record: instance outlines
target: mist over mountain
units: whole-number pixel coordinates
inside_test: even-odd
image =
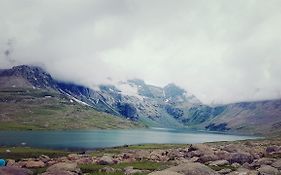
[[[140,79],[132,79],[125,81],[113,82],[106,84],[100,84],[94,88],[80,84],[59,80],[54,78],[42,68],[35,66],[21,65],[8,69],[0,70],[0,110],[2,116],[0,120],[3,122],[19,122],[17,125],[23,121],[32,119],[33,124],[40,128],[48,128],[50,118],[63,121],[75,114],[76,118],[85,122],[92,119],[86,119],[75,113],[89,110],[101,112],[105,117],[98,115],[95,122],[89,124],[101,123],[107,115],[112,116],[111,120],[118,122],[117,118],[128,121],[122,123],[126,126],[130,125],[129,121],[134,122],[140,125],[150,127],[189,128],[247,134],[253,134],[264,135],[277,134],[281,132],[281,99],[245,102],[211,106],[203,103],[191,92],[184,89],[173,83],[168,84],[162,87],[151,85]],[[73,125],[72,119],[68,119],[68,126],[60,125],[63,128]],[[37,108],[43,105],[38,115],[33,116]],[[108,127],[108,122],[94,126],[97,127]],[[61,112],[72,109],[74,112],[60,114]],[[75,127],[90,127],[87,125],[75,125]],[[86,109],[76,109],[75,104]],[[42,117],[46,120],[44,124],[41,122]],[[121,127],[117,123],[114,127]],[[55,103],[50,101],[55,100]],[[24,126],[19,127],[26,127],[26,123]]]
[[[204,103],[213,104],[223,104],[233,102],[259,100],[280,98],[281,80],[280,73],[281,61],[280,57],[281,33],[281,14],[280,10],[281,2],[277,1],[209,1],[192,0],[186,1],[146,1],[116,0],[103,1],[95,0],[75,1],[63,0],[55,3],[51,1],[23,1],[11,0],[0,2],[0,68],[10,68],[17,65],[30,64],[43,67],[57,79],[74,82],[89,86],[107,83],[107,76],[117,81],[139,78],[150,84],[162,87],[171,82],[191,91]]]

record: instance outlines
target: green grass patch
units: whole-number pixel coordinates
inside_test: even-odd
[[[51,158],[59,157],[68,155],[70,153],[65,151],[59,150],[44,149],[25,147],[0,147],[0,152],[1,158],[8,159],[13,159],[18,160],[24,158],[36,158],[42,155],[46,155],[50,157]],[[10,150],[12,152],[6,152],[6,150]]]
[[[139,150],[145,150],[160,149],[169,149],[184,148],[188,145],[186,144],[144,144],[142,145],[132,145],[128,146],[128,149]]]

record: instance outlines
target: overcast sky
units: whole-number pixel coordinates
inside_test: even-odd
[[[140,78],[151,84],[162,86],[170,82],[178,84],[197,96],[200,100],[206,103],[222,103],[277,98],[281,98],[281,0],[163,0],[25,0],[0,0],[0,68],[6,68],[20,64],[30,64],[43,65],[55,78],[91,85],[105,82],[107,76],[117,80],[132,78]]]

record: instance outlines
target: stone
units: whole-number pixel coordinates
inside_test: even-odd
[[[212,154],[205,154],[207,155],[203,155],[199,157],[198,162],[205,163],[210,161],[214,161],[218,160],[218,157],[216,155]]]
[[[271,146],[267,147],[265,151],[266,151],[266,153],[270,154],[275,152],[279,152],[277,151],[281,150],[281,148],[277,146]]]
[[[258,170],[259,174],[262,175],[279,175],[281,174],[278,170],[278,169],[268,165],[265,165],[261,166]]]
[[[40,174],[43,175],[79,175],[79,173],[72,172],[68,171],[63,171],[59,170],[61,171],[51,172],[47,172]]]
[[[0,175],[32,175],[33,173],[33,172],[29,170],[24,168],[13,167],[9,167],[5,166],[7,167],[0,167]]]
[[[77,163],[66,163],[60,162],[62,163],[57,163],[53,165],[48,168],[47,167],[47,172],[58,172],[62,171],[60,172],[65,171],[74,172],[78,172],[81,170],[77,167]]]
[[[115,172],[115,169],[111,167],[105,167],[99,170],[100,172],[111,173]]]
[[[131,167],[127,167],[123,169],[125,170],[124,173],[125,175],[129,175],[138,173],[142,173],[143,171],[142,170],[134,169],[132,168],[134,167],[129,166]]]
[[[191,145],[188,150],[188,152],[197,151],[201,152],[203,154],[201,155],[212,154],[215,152],[212,150],[212,148],[205,144],[193,144],[195,145]]]
[[[229,160],[231,156],[231,154],[229,152],[225,151],[217,151],[214,153],[218,158],[220,160]]]
[[[281,170],[281,159],[280,159],[276,160],[276,161],[272,163],[272,166],[280,170]]]
[[[8,159],[7,161],[7,165],[5,166],[12,166],[16,163],[15,160],[11,159]]]
[[[240,164],[235,162],[236,163],[232,163],[231,166],[235,168],[239,168],[241,165]]]
[[[177,172],[178,173],[188,175],[218,175],[218,173],[213,170],[205,165],[200,163],[195,163],[189,162],[191,163],[187,163],[181,164],[177,166],[172,167],[167,169],[169,171]]]
[[[222,170],[218,171],[219,174],[227,174],[231,172],[232,170],[228,168],[224,169],[220,169]]]
[[[114,161],[112,157],[108,156],[104,156],[100,158],[97,162],[97,164],[102,165],[109,165],[114,164]]]
[[[164,171],[158,171],[147,174],[150,175],[184,175],[176,172],[175,172],[167,170],[162,170]]]
[[[51,160],[49,156],[45,155],[41,155],[40,157],[39,155],[39,160],[43,161],[45,163]]]
[[[210,161],[209,165],[214,166],[220,166],[229,165],[229,161],[225,160],[219,160],[211,162]]]
[[[80,158],[81,157],[77,154],[70,154],[66,157],[70,160],[76,160]]]
[[[30,168],[40,168],[45,167],[45,163],[44,162],[40,160],[39,161],[31,160],[27,160],[29,161],[24,161],[23,167]]]
[[[230,159],[228,161],[231,163],[236,163],[234,162],[241,164],[243,164],[247,162],[248,163],[252,163],[254,159],[252,155],[248,153],[244,153],[241,152],[237,153],[232,153]]]
[[[249,170],[244,168],[240,168],[236,171],[231,172],[227,175],[258,175],[258,172],[254,170]]]

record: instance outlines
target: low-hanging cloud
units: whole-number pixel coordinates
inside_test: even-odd
[[[43,0],[39,1],[33,0],[2,0],[0,4],[0,67],[5,68],[20,64],[31,64],[42,65],[57,78],[69,81],[92,85],[106,82],[107,76],[119,80],[131,78],[141,78],[150,83],[162,86],[170,82],[178,84],[194,94],[205,103],[226,103],[230,102],[280,98],[281,92],[281,1],[277,0],[262,1],[244,0],[232,0],[228,1],[218,0],[211,1],[195,0],[102,0]]]

